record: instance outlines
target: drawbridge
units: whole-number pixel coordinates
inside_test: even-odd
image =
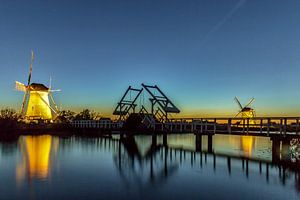
[[[175,105],[162,91],[157,85],[149,85],[141,84],[142,87],[138,89],[132,88],[130,85],[125,92],[120,101],[118,102],[113,114],[119,116],[118,119],[122,121],[129,121],[136,124],[143,124],[143,128],[153,128],[156,122],[164,122],[168,121],[168,116],[173,113],[180,113],[180,111]],[[143,104],[141,106],[139,111],[136,110],[137,104],[138,99],[144,91],[150,96],[149,100],[151,108],[150,109],[150,113]]]

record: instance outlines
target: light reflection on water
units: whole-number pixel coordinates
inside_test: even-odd
[[[300,179],[298,169],[291,165],[287,164],[280,166],[272,163],[272,142],[267,137],[215,135],[213,139],[213,154],[208,153],[195,152],[195,138],[194,134],[180,135],[168,135],[167,146],[163,145],[163,136],[158,136],[155,144],[150,136],[136,136],[132,138],[115,139],[72,137],[61,138],[48,135],[38,136],[22,136],[15,142],[0,142],[0,199],[59,199],[63,198],[74,199],[151,199],[155,198],[164,199],[221,199],[300,199]],[[202,152],[207,152],[207,137],[203,137],[202,142]]]

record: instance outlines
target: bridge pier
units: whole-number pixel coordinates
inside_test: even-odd
[[[151,146],[153,147],[157,146],[157,135],[156,134],[152,134],[152,142]]]
[[[290,139],[286,138],[285,137],[282,141],[281,157],[281,159],[285,160],[289,159],[289,155],[288,157],[289,153],[290,143]]]
[[[212,145],[213,143],[213,134],[208,134],[208,153],[212,153],[213,151]]]
[[[288,160],[289,158],[289,154],[290,144],[291,138],[287,137],[275,137],[275,136],[270,138],[272,142],[272,162],[276,163],[280,161],[281,160]]]
[[[203,134],[199,133],[195,133],[196,137],[195,135],[196,139],[195,137],[195,149],[197,152],[201,152],[202,150],[202,138]],[[213,146],[212,148],[213,142],[213,135],[215,134],[207,134],[208,139],[207,142],[207,152],[209,153],[213,153]]]
[[[196,145],[195,143],[196,151],[197,152],[201,152],[202,148],[202,135],[200,134],[196,134],[196,143],[195,141]]]
[[[272,162],[276,163],[280,161],[280,141],[279,139],[271,138],[272,142]]]
[[[168,145],[167,140],[167,133],[163,133],[163,146],[167,147],[166,146]]]

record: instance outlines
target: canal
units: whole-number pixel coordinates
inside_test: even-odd
[[[125,138],[121,138],[117,135],[112,138],[60,137],[47,135],[35,136],[20,136],[16,141],[0,141],[0,199],[242,199],[246,200],[261,199],[287,199],[291,200],[300,198],[300,163],[296,140],[289,148],[289,152],[281,152],[280,162],[272,162],[272,141],[266,137],[217,135],[213,136],[212,152],[208,152],[207,137],[203,136],[201,151],[196,150],[196,137],[192,134],[176,134],[168,136],[167,145],[161,135],[154,140],[152,136],[143,135]]]

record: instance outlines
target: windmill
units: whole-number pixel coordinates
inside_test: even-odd
[[[254,122],[253,118],[256,116],[255,111],[254,109],[249,106],[254,102],[255,99],[253,98],[251,98],[245,106],[242,106],[242,105],[236,96],[235,98],[234,98],[240,109],[238,113],[236,114],[234,118],[235,118],[240,115],[241,115],[241,117],[246,119],[250,119],[249,122],[249,124],[254,124]]]
[[[21,114],[25,119],[30,121],[34,120],[38,120],[51,121],[53,118],[52,112],[56,115],[60,114],[59,113],[58,107],[56,105],[53,97],[52,92],[61,91],[59,90],[52,90],[51,81],[51,77],[50,80],[49,88],[44,85],[45,84],[37,83],[31,83],[32,69],[32,67],[34,59],[34,54],[32,50],[31,55],[30,69],[29,73],[27,85],[24,84],[17,81],[15,83],[16,90],[25,92],[23,99],[21,110]],[[51,100],[54,107],[52,107],[49,100],[49,95]],[[27,103],[27,108],[25,113],[25,107]],[[29,100],[27,101],[28,97],[29,95]]]

